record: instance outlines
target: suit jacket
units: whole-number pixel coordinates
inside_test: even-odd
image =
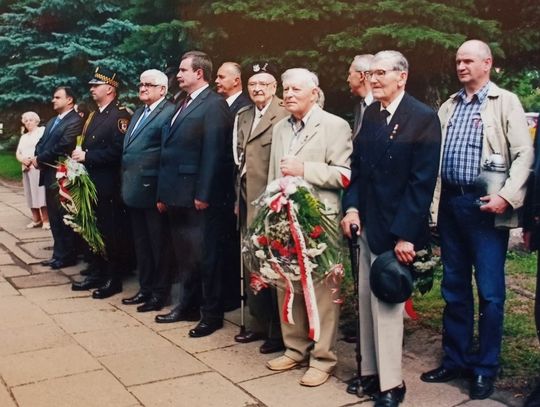
[[[46,125],[43,136],[36,145],[35,152],[40,169],[40,177],[39,184],[48,188],[56,184],[56,169],[50,166],[55,166],[60,157],[71,154],[76,144],[76,137],[81,134],[83,122],[78,113],[72,110],[59,122],[55,128],[51,130],[57,116],[53,117]]]
[[[292,151],[289,147],[294,134],[288,118],[284,118],[274,126],[268,180],[270,182],[282,176],[280,169],[280,160],[287,155],[293,155],[304,162],[304,179],[314,186],[319,199],[326,205],[329,214],[338,214],[340,210],[340,191],[345,185],[350,173],[350,157],[352,150],[351,130],[349,124],[344,120],[323,110],[318,106],[314,106],[305,128],[300,134],[301,138]]]
[[[357,97],[356,102],[354,109],[354,114],[353,137],[353,141],[355,140],[360,131],[364,114],[367,107],[364,107],[364,98],[358,98]]]
[[[120,179],[120,168],[124,135],[127,130],[130,118],[129,112],[122,107],[118,106],[116,101],[112,101],[102,112],[98,110],[90,114],[85,125],[86,129],[82,145],[82,149],[86,151],[86,155],[84,164],[88,171],[90,177],[95,184],[99,196],[119,195]]]
[[[254,105],[246,107],[238,113],[237,132],[237,157],[241,158],[237,175],[237,184],[243,183],[245,196],[241,196],[245,201],[247,209],[246,220],[246,225],[249,226],[256,214],[256,208],[250,204],[263,193],[267,185],[273,126],[279,121],[289,114],[283,106],[282,100],[274,95],[265,113],[258,123],[256,128],[251,131],[257,108]],[[241,170],[245,167],[245,171]]]
[[[388,125],[380,124],[380,102],[375,102],[366,109],[360,134],[356,142],[352,162],[352,178],[343,200],[344,210],[354,206],[359,210],[361,221],[366,230],[369,246],[373,253],[380,254],[387,250],[393,249],[399,238],[411,242],[418,248],[425,245],[429,238],[429,209],[437,177],[441,139],[440,124],[436,113],[430,108],[406,93]]]
[[[169,121],[163,129],[161,156],[158,185],[158,200],[170,206],[190,208],[194,207],[194,199],[209,203],[211,207],[224,204],[226,194],[233,189],[232,180],[233,163],[231,143],[232,131],[232,117],[227,104],[223,98],[208,87],[192,101],[176,118],[172,126]]]
[[[239,110],[243,107],[248,106],[252,104],[252,102],[248,95],[247,95],[243,92],[242,92],[229,107],[231,113],[233,118],[235,117]]]
[[[171,119],[175,111],[175,105],[164,98],[154,109],[143,122],[134,130],[135,125],[144,112],[145,106],[138,108],[134,114],[124,138],[121,173],[122,177],[122,197],[125,204],[131,207],[142,208],[155,208],[157,196],[157,184],[160,161],[162,129]]]

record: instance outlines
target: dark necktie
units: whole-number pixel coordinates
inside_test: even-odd
[[[387,119],[390,115],[390,111],[389,113],[386,109],[382,109],[379,114],[380,121],[381,125],[387,126],[385,125],[389,124],[387,123]]]
[[[175,121],[179,115],[187,106],[191,100],[192,100],[190,95],[187,95],[185,99],[181,103],[179,108],[173,117],[173,118],[171,121],[171,125],[174,124]]]

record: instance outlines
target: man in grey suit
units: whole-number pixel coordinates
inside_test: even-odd
[[[162,71],[151,69],[140,74],[139,98],[144,104],[134,114],[124,139],[124,146],[122,158],[122,197],[129,210],[139,274],[140,290],[133,296],[122,300],[123,305],[140,304],[137,308],[138,313],[159,310],[164,306],[170,290],[169,259],[170,259],[168,229],[166,215],[159,213],[156,207],[157,193],[157,184],[161,150],[161,138],[163,126],[170,121],[175,109],[175,105],[165,99],[168,88],[168,78]]]
[[[364,113],[367,107],[372,103],[373,99],[370,82],[367,73],[374,55],[368,54],[364,54],[355,56],[349,68],[347,81],[351,92],[357,101],[355,105],[354,114],[353,139],[354,140],[360,131],[361,126]]]

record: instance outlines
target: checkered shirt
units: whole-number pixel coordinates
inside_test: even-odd
[[[480,113],[481,108],[487,97],[489,86],[489,82],[476,93],[475,93],[469,102],[467,102],[465,89],[461,89],[455,97],[457,104],[453,114],[448,123],[443,153],[441,173],[443,181],[455,185],[464,186],[473,184],[480,171],[483,136],[483,125]]]

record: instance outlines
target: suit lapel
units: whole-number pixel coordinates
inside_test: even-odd
[[[175,131],[184,119],[202,104],[204,100],[207,96],[211,89],[208,87],[199,95],[181,112],[180,112],[170,129],[169,136]]]
[[[294,155],[297,155],[303,147],[307,144],[310,139],[314,137],[317,132],[321,122],[322,110],[316,105],[307,121],[305,129],[299,134],[300,139],[296,142],[293,148],[290,153]]]
[[[157,105],[155,109],[151,112],[143,123],[138,126],[134,131],[130,132],[128,137],[124,138],[127,140],[125,146],[126,147],[134,140],[135,140],[145,127],[162,111],[166,101],[165,99]],[[135,119],[131,120],[134,124],[135,125],[139,119],[139,118],[144,112],[144,106],[140,111],[138,115]]]
[[[279,100],[275,96],[271,102],[270,106],[261,119],[254,130],[250,133],[248,138],[248,142],[258,137],[263,133],[271,126],[277,115],[277,108],[279,104]],[[251,123],[253,123],[254,117],[258,109],[254,106],[251,110],[250,116],[251,120]]]

